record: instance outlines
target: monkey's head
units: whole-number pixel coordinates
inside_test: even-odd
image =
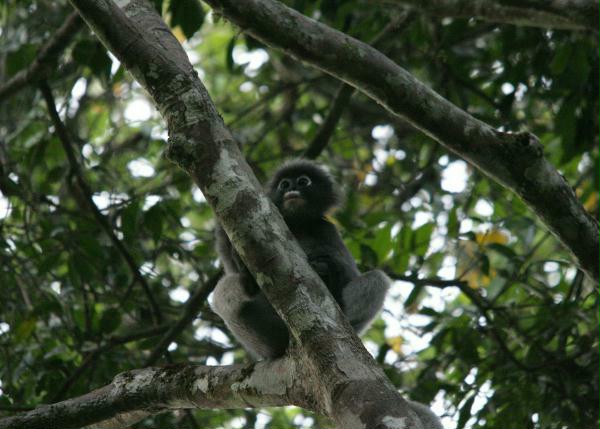
[[[316,163],[306,160],[294,160],[285,164],[277,170],[269,182],[268,187],[269,195],[287,222],[300,222],[313,221],[321,218],[331,209],[339,204],[340,196],[336,186],[330,175]]]

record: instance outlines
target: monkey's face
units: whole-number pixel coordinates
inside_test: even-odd
[[[309,189],[312,185],[312,180],[307,175],[303,174],[295,177],[285,177],[281,179],[277,185],[277,195],[278,197],[276,203],[284,216],[299,216],[307,209],[307,205],[312,190],[314,189]]]
[[[338,200],[334,184],[329,175],[316,164],[309,161],[301,160],[286,164],[277,171],[270,184],[270,197],[281,212],[286,222],[299,223],[311,222],[322,217]]]

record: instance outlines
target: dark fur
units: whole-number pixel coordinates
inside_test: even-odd
[[[335,184],[329,174],[316,164],[306,160],[296,160],[282,166],[268,183],[268,194],[282,214],[290,229],[307,255],[310,264],[324,282],[357,332],[363,331],[370,323],[382,306],[390,281],[381,271],[375,270],[361,275],[334,225],[324,218],[325,214],[340,202],[340,196]],[[217,230],[217,249],[226,273],[215,289],[213,307],[243,346],[256,358],[273,358],[283,355],[288,344],[288,330],[266,299],[229,241],[223,230],[220,226]],[[289,190],[299,192],[301,197],[285,204],[284,194]],[[308,186],[300,186],[302,176],[307,176],[312,183]],[[283,179],[289,180],[289,188],[283,191],[279,186]]]

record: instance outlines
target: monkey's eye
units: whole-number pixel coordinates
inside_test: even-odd
[[[308,186],[312,183],[309,177],[302,175],[296,181],[297,185],[300,187],[306,187]]]
[[[284,191],[290,188],[291,186],[291,181],[288,179],[282,179],[279,183],[278,188],[283,191]]]

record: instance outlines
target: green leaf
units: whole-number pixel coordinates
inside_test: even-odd
[[[394,242],[394,252],[391,259],[391,266],[397,273],[403,273],[407,270],[411,253],[412,255],[412,229],[404,224],[396,236]]]
[[[590,61],[588,58],[589,52],[583,45],[577,45],[575,48],[568,64],[568,76],[572,79],[571,83],[574,85],[579,85],[583,86],[587,80],[591,69]]]
[[[88,40],[80,40],[74,47],[72,52],[73,58],[76,62],[84,66],[88,67],[93,74],[98,77],[107,80],[109,79],[112,65],[112,61],[108,55],[106,50],[100,42]]]
[[[570,43],[565,43],[558,48],[550,64],[550,69],[554,75],[559,75],[563,73],[568,63],[568,61],[571,55],[572,47]]]
[[[170,8],[172,16],[171,21],[171,26],[174,27],[179,26],[182,30],[187,39],[191,38],[194,34],[194,33],[200,29],[204,21],[205,13],[199,1],[197,0],[177,0],[170,2]]]
[[[490,262],[488,256],[484,254],[480,254],[479,257],[480,265],[482,273],[486,275],[487,276],[489,276],[490,270]]]
[[[428,249],[430,240],[435,224],[433,223],[428,223],[423,225],[416,230],[413,235],[413,244],[414,254],[418,256],[424,256]]]
[[[154,241],[157,242],[160,240],[162,234],[163,228],[163,219],[164,215],[162,210],[159,204],[154,204],[144,215],[144,226],[150,233]]]
[[[377,254],[379,261],[385,261],[392,247],[391,232],[392,224],[388,223],[383,227],[377,230],[374,237],[370,242],[372,248]]]
[[[236,36],[232,37],[228,43],[226,51],[226,66],[228,71],[233,72],[235,68],[235,63],[233,57],[233,52],[236,42]]]
[[[556,133],[561,136],[562,142],[564,146],[572,145],[574,144],[576,129],[576,119],[575,110],[577,107],[577,101],[573,99],[563,102],[555,118],[554,127]]]
[[[404,307],[409,307],[415,303],[421,294],[423,290],[423,285],[416,285],[413,289],[404,303]]]
[[[122,320],[122,310],[115,308],[110,308],[102,313],[100,321],[100,328],[102,332],[106,334],[111,333],[117,329],[120,325]]]
[[[98,236],[93,236],[80,234],[77,239],[78,243],[87,256],[93,264],[95,261],[93,260],[99,260],[97,262],[103,258],[104,254],[103,250],[98,241]]]
[[[410,257],[410,253],[405,251],[395,251],[391,261],[391,266],[394,271],[400,273],[404,273],[408,268]]]
[[[473,404],[476,397],[474,394],[473,396],[466,401],[463,406],[460,410],[459,417],[457,425],[457,429],[462,429],[472,415],[471,410]]]
[[[29,318],[22,320],[17,326],[15,330],[15,337],[20,341],[28,340],[35,329],[37,320],[33,317],[29,317]]]
[[[366,245],[362,244],[360,246],[361,259],[362,265],[369,267],[374,267],[378,265],[378,257],[376,252],[372,248]]]
[[[80,285],[80,278],[78,270],[77,263],[78,261],[75,260],[75,255],[72,255],[68,262],[68,270],[67,275],[71,284],[75,289],[79,289]]]
[[[9,177],[0,177],[0,183],[3,195],[7,197],[10,196],[16,196],[20,195],[21,191],[18,185],[12,181]]]
[[[412,238],[413,232],[411,226],[403,225],[401,229],[396,238],[397,244],[398,244],[398,248],[409,252],[412,250]]]
[[[6,57],[5,63],[6,67],[6,77],[10,77],[19,71],[25,68],[32,62],[36,55],[38,50],[38,47],[32,44],[26,44],[19,47],[18,51],[9,52]]]
[[[495,251],[501,254],[507,258],[509,259],[513,259],[517,257],[517,255],[514,250],[510,247],[506,245],[498,243],[492,243],[487,245],[487,248]]]
[[[124,235],[126,240],[131,240],[137,237],[140,215],[140,208],[139,203],[135,202],[131,202],[122,212],[121,217],[121,223],[122,231]]]
[[[460,225],[458,221],[456,208],[452,208],[449,213],[447,226],[448,230],[448,234],[447,234],[449,238],[457,238],[459,233],[459,227]]]

